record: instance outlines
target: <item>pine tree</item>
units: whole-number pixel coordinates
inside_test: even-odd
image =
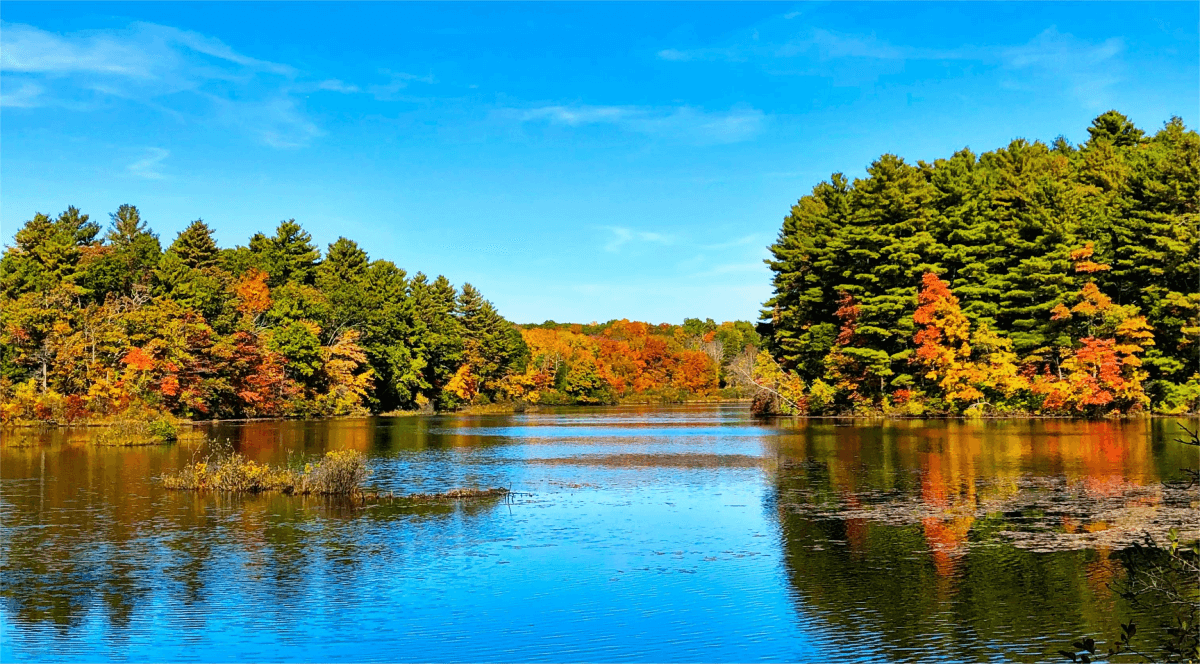
[[[151,231],[135,206],[123,204],[111,216],[111,226],[105,238],[108,251],[89,265],[83,280],[96,301],[102,301],[107,293],[130,294],[135,285],[146,286],[152,283],[162,252],[158,236]]]
[[[269,283],[274,287],[292,281],[303,284],[311,284],[315,277],[316,267],[320,259],[320,252],[312,243],[311,235],[292,219],[279,223],[274,236],[269,237],[261,233],[255,234],[250,240],[249,249],[256,256],[260,268],[265,270],[270,277]]]
[[[361,249],[357,243],[344,237],[340,237],[328,246],[325,259],[318,268],[318,276],[333,279],[343,282],[352,282],[361,279],[367,268],[369,261],[367,252]]]
[[[913,331],[911,317],[921,275],[939,268],[939,262],[945,252],[932,233],[934,217],[932,205],[937,193],[923,172],[892,155],[885,155],[868,169],[868,179],[856,181],[852,197],[853,211],[849,224],[832,244],[836,271],[849,276],[840,287],[855,298],[858,309],[857,334],[864,339],[863,346],[888,355],[886,362],[877,354],[872,357],[875,375],[882,379],[896,374],[902,382],[907,381],[907,362],[912,353],[911,340]]]
[[[524,365],[528,360],[528,349],[516,328],[500,316],[491,303],[483,298],[479,291],[470,284],[464,284],[457,302],[457,315],[464,330],[464,356],[479,384],[479,391],[490,397],[494,397],[501,381],[507,375],[524,371]]]
[[[457,405],[452,397],[444,392],[444,388],[463,365],[463,333],[461,323],[455,315],[457,292],[447,279],[439,275],[431,285],[424,274],[418,273],[411,283],[414,329],[414,348],[423,368],[424,384],[428,385],[425,396],[439,408],[451,408]]]
[[[377,260],[367,266],[360,281],[354,279],[354,270],[345,268],[357,254],[353,252],[343,252],[344,247],[335,251],[331,248],[334,264],[321,278],[321,283],[330,284],[336,273],[348,277],[335,292],[344,294],[330,296],[337,312],[341,306],[346,309],[337,314],[347,327],[359,330],[362,334],[361,344],[375,373],[374,405],[383,410],[412,409],[418,406],[418,397],[428,393],[431,387],[424,377],[425,362],[417,323],[414,319],[412,285],[405,272],[389,261]]]
[[[75,245],[81,247],[91,245],[101,230],[100,225],[90,220],[89,215],[82,213],[77,207],[69,206],[67,210],[61,213],[55,222],[56,232],[66,234],[66,240]]]
[[[213,230],[202,220],[198,219],[192,222],[180,233],[168,249],[168,253],[172,253],[179,257],[183,264],[191,268],[204,268],[213,267],[218,262],[219,250],[213,238]]]
[[[766,261],[774,272],[774,295],[765,305],[764,316],[768,321],[763,329],[774,352],[784,366],[798,371],[807,379],[822,375],[824,358],[832,347],[837,330],[834,315],[837,306],[829,285],[839,282],[833,271],[829,246],[847,222],[850,211],[849,184],[844,174],[834,173],[830,181],[818,184],[811,195],[803,197],[792,208],[775,243],[770,248],[773,259]]]
[[[1106,282],[1118,302],[1139,304],[1154,328],[1158,346],[1145,355],[1151,379],[1149,392],[1157,399],[1164,398],[1173,385],[1181,385],[1200,373],[1200,353],[1196,347],[1200,336],[1200,290],[1197,286],[1197,277],[1200,273],[1200,134],[1186,130],[1179,118],[1172,118],[1145,146],[1129,155],[1131,166],[1124,214],[1114,223],[1115,247],[1112,272]]]
[[[1127,117],[1115,110],[1110,110],[1095,118],[1087,129],[1092,143],[1106,141],[1121,147],[1137,145],[1144,140],[1144,132],[1136,127]]]

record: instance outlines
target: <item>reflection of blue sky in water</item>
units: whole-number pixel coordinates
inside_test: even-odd
[[[956,546],[954,524],[880,525],[838,518],[814,519],[785,508],[800,493],[848,500],[865,492],[955,505],[1014,476],[1113,475],[1150,483],[1187,460],[1167,446],[1164,424],[1066,425],[1056,433],[1023,426],[929,423],[855,427],[754,422],[739,405],[575,411],[558,414],[222,424],[213,430],[264,462],[346,446],[366,450],[376,471],[369,483],[396,491],[437,491],[457,486],[505,486],[531,493],[511,501],[419,506],[377,505],[358,512],[310,498],[166,493],[146,480],[191,459],[187,446],[105,450],[55,442],[2,450],[5,558],[0,646],[3,661],[135,659],[139,660],[706,661],[1023,657],[1030,660],[1091,624],[1113,625],[1102,555],[1089,551],[1031,555],[995,541],[935,555],[931,546]],[[1076,435],[1085,426],[1094,440],[1106,434],[1124,451],[1110,453]],[[970,538],[987,539],[989,523],[970,523]]]

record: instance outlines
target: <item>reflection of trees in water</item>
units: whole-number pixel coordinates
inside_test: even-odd
[[[1088,567],[1100,558],[1092,551],[1033,554],[1004,546],[977,547],[948,559],[930,554],[929,525],[893,526],[860,520],[816,520],[781,509],[780,514],[787,570],[804,614],[818,616],[838,632],[834,640],[857,644],[864,636],[890,657],[951,656],[976,659],[993,647],[1010,656],[1021,652],[1036,660],[1042,651],[1033,645],[1049,634],[1071,634],[1082,625],[1101,625],[1100,616],[1109,614],[1107,593],[1088,585]],[[793,480],[782,479],[790,471],[781,471],[781,486]]]
[[[112,625],[127,626],[138,601],[148,592],[141,580],[148,568],[141,553],[150,534],[135,523],[151,516],[146,497],[136,490],[117,490],[127,476],[146,477],[162,464],[164,448],[133,448],[119,453],[72,446],[57,446],[49,450],[38,447],[5,450],[0,465],[5,488],[4,557],[0,572],[5,581],[1,592],[11,614],[22,620],[53,623],[65,627],[77,626],[86,606],[104,606]],[[114,516],[118,514],[133,516],[133,522]],[[65,475],[71,481],[57,481]]]
[[[779,442],[774,501],[780,519],[786,566],[803,615],[816,616],[833,630],[829,638],[838,643],[861,643],[866,650],[896,658],[951,657],[977,659],[990,653],[1036,661],[1085,629],[1112,630],[1116,600],[1106,584],[1121,572],[1104,549],[1039,553],[1018,550],[993,536],[997,531],[1011,527],[1020,514],[976,514],[976,507],[990,500],[1003,500],[1022,490],[1021,478],[1033,475],[1063,475],[1082,484],[1087,495],[1106,496],[1135,484],[1156,482],[1164,461],[1153,453],[1158,440],[1172,432],[1151,423],[1049,423],[994,427],[951,423],[905,423],[855,428],[803,424]]]
[[[497,507],[494,502],[453,505],[380,505],[368,509],[331,498],[274,495],[242,496],[164,491],[149,480],[191,459],[192,450],[179,446],[111,450],[66,445],[4,449],[0,467],[4,483],[4,555],[0,570],[4,580],[0,592],[13,625],[53,624],[66,634],[82,627],[88,615],[100,607],[117,637],[156,603],[187,609],[171,611],[171,620],[193,627],[202,626],[211,613],[230,600],[250,602],[278,620],[293,620],[292,610],[309,602],[335,601],[348,591],[352,594],[362,567],[380,560],[435,555],[423,545],[432,538],[464,539],[471,529],[470,520]]]

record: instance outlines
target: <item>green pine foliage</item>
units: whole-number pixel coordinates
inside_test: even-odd
[[[838,172],[795,203],[770,251],[775,295],[765,303],[760,329],[773,358],[808,382],[835,383],[839,372],[855,373],[859,395],[880,404],[883,398],[921,383],[914,370],[913,316],[923,273],[934,272],[948,283],[974,329],[982,326],[1010,341],[1017,356],[1044,360],[1080,343],[1054,321],[1055,306],[1074,306],[1080,289],[1091,281],[1118,306],[1134,305],[1152,328],[1154,344],[1143,356],[1146,392],[1156,409],[1196,408],[1195,386],[1200,383],[1200,248],[1197,243],[1200,203],[1200,136],[1175,117],[1150,136],[1118,112],[1111,110],[1092,121],[1087,143],[1075,147],[1061,137],[1050,145],[1018,139],[1007,146],[978,156],[965,148],[946,159],[910,164],[895,155],[884,155],[868,167],[866,177],[852,181]],[[854,343],[838,343],[840,301],[847,296],[855,309]],[[1091,247],[1086,264],[1075,252]],[[1027,361],[1022,369],[1030,376],[1035,364]]]

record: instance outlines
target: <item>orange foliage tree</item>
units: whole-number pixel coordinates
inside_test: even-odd
[[[620,320],[612,322],[594,334],[585,334],[579,325],[527,328],[521,331],[531,357],[525,375],[511,382],[523,386],[525,398],[535,402],[562,400],[580,403],[601,403],[619,397],[629,397],[668,390],[699,396],[711,394],[718,387],[718,364],[701,349],[685,348],[677,329],[667,325],[655,326],[642,322]]]
[[[1071,308],[1060,302],[1052,311],[1052,320],[1059,322],[1065,338],[1076,342],[1059,348],[1057,368],[1047,363],[1033,381],[1033,392],[1043,397],[1042,409],[1047,412],[1091,414],[1114,409],[1122,413],[1142,410],[1149,403],[1142,386],[1146,377],[1139,354],[1154,343],[1152,330],[1144,317],[1139,315],[1137,307],[1117,305],[1092,282],[1088,282],[1075,297],[1076,303]]]
[[[970,344],[970,323],[960,308],[958,298],[952,294],[947,283],[931,272],[923,274],[922,287],[918,295],[918,306],[912,318],[919,328],[913,337],[917,347],[914,360],[924,371],[923,377],[937,385],[944,400],[953,407],[982,399],[984,395],[976,386],[983,381],[984,373],[972,359],[972,348]]]

